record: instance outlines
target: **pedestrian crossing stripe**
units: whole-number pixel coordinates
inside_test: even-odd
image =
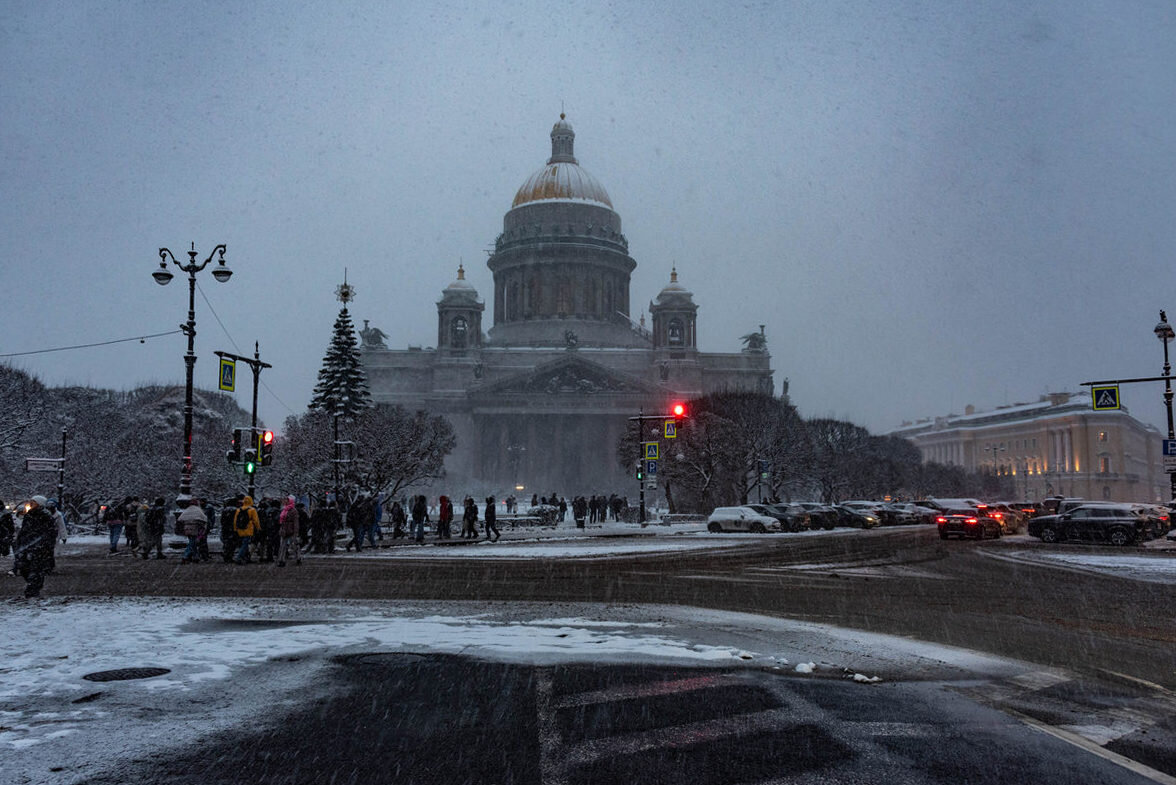
[[[1121,408],[1120,404],[1119,389],[1118,385],[1093,387],[1092,388],[1093,410],[1098,411],[1118,410]]]

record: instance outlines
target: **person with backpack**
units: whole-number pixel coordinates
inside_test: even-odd
[[[234,554],[239,545],[235,528],[236,513],[244,497],[240,495],[231,499],[226,499],[220,517],[222,556],[224,563],[230,563],[234,558]]]
[[[252,497],[245,495],[242,499],[240,508],[236,511],[233,524],[235,533],[240,544],[234,559],[234,563],[241,565],[251,562],[249,551],[251,541],[260,532],[260,524],[257,511],[254,507]]]

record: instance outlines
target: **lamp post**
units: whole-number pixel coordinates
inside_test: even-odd
[[[183,462],[177,502],[191,500],[192,459],[191,448],[193,404],[193,381],[196,356],[194,352],[195,324],[194,302],[196,283],[196,274],[205,268],[217,256],[220,262],[213,270],[213,277],[219,282],[226,283],[233,274],[224,261],[225,244],[218,244],[203,262],[196,263],[197,252],[193,242],[188,253],[189,261],[184,265],[166,248],[159,248],[160,265],[151,275],[160,286],[168,284],[174,277],[166,265],[169,260],[189,276],[189,293],[188,320],[179,326],[187,337],[187,351],[185,355],[186,375],[183,445]]]
[[[1164,359],[1163,374],[1165,378],[1165,386],[1164,399],[1167,415],[1168,439],[1176,438],[1173,423],[1173,393],[1170,376],[1171,368],[1169,361],[1168,344],[1176,336],[1176,332],[1167,321],[1165,310],[1160,310],[1160,321],[1154,328],[1155,335],[1163,343]],[[1176,473],[1170,473],[1170,500],[1176,499]]]

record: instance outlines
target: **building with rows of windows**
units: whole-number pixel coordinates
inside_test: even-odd
[[[956,465],[970,471],[989,471],[1011,477],[1019,497],[1034,500],[1054,495],[1121,501],[1166,501],[1169,478],[1162,471],[1162,436],[1155,428],[1132,417],[1125,408],[1113,411],[1093,411],[1090,393],[1050,393],[1034,403],[997,407],[994,411],[979,412],[969,405],[963,415],[950,415],[905,423],[890,434],[908,439],[920,449],[924,461]]]

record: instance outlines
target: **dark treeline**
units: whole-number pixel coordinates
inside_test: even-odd
[[[854,498],[945,496],[1009,497],[1012,491],[997,476],[965,472],[961,467],[922,462],[918,449],[904,438],[873,435],[857,424],[830,418],[803,419],[787,400],[756,392],[717,392],[688,402],[689,417],[674,440],[661,440],[659,480],[673,511],[706,511],[718,506],[741,504],[763,499],[838,501]],[[634,467],[640,453],[636,433],[629,433],[618,446],[618,458],[625,467]],[[641,441],[657,439],[648,433]]]

